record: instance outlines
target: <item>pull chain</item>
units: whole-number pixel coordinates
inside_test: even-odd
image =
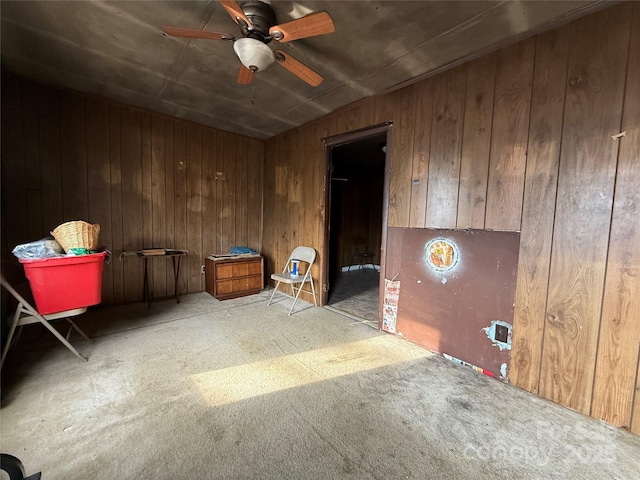
[[[255,105],[254,92],[254,86],[253,81],[250,86],[251,88],[251,104],[254,105]]]

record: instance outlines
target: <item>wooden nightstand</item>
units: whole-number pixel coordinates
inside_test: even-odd
[[[225,256],[212,256],[205,259],[205,284],[207,292],[219,300],[224,300],[259,293],[264,287],[264,258],[259,255],[242,255],[233,257]]]

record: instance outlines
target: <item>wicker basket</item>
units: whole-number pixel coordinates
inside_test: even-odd
[[[51,233],[66,252],[73,248],[83,248],[91,250],[95,250],[98,246],[98,239],[100,228],[99,224],[92,224],[82,221],[71,221],[62,224],[55,228]]]

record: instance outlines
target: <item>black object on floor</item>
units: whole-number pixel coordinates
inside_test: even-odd
[[[41,476],[41,472],[36,473],[25,478],[25,470],[23,464],[17,457],[7,454],[2,453],[0,456],[0,470],[5,471],[9,476],[10,480],[40,480]]]

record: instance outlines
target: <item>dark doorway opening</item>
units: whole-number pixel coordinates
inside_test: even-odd
[[[348,314],[377,327],[379,319],[380,277],[381,266],[384,262],[383,231],[386,227],[385,191],[387,129],[366,136],[330,147],[329,223],[328,242],[327,292],[327,306]]]

